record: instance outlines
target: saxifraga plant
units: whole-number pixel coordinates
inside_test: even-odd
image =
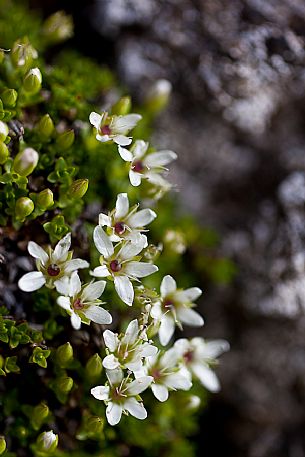
[[[28,37],[23,37],[9,43],[17,30],[3,28],[3,48],[0,52],[0,211],[1,241],[0,376],[0,434],[0,456],[117,456],[130,455],[153,456],[193,456],[195,450],[187,438],[196,432],[196,412],[200,403],[205,404],[206,390],[219,391],[219,382],[213,370],[217,357],[229,348],[225,340],[206,341],[202,337],[173,339],[176,326],[182,331],[182,324],[201,328],[204,319],[193,308],[202,291],[197,287],[184,287],[195,276],[184,267],[188,247],[196,246],[195,262],[198,273],[210,274],[211,279],[227,281],[235,270],[227,260],[201,256],[203,246],[213,247],[216,243],[213,231],[201,231],[191,219],[176,216],[173,202],[164,195],[172,188],[166,177],[168,164],[177,158],[171,150],[156,151],[147,141],[152,119],[168,102],[170,83],[158,81],[137,114],[132,112],[130,97],[120,95],[113,75],[108,70],[71,51],[62,52],[55,61],[46,63],[42,57],[45,49],[72,35],[72,20],[61,11],[43,22],[7,1],[7,9],[1,13],[0,22],[11,12],[22,13],[24,21],[33,26],[28,33],[41,52],[40,56]],[[115,87],[117,96],[113,104],[108,101]],[[148,235],[148,224],[152,224],[152,242]]]

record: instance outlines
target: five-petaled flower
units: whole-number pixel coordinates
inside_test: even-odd
[[[69,250],[71,243],[71,233],[68,233],[63,239],[58,242],[54,250],[52,250],[50,246],[46,251],[33,241],[28,242],[28,252],[35,258],[38,271],[27,273],[20,278],[18,285],[21,290],[28,292],[34,291],[45,285],[50,288],[54,288],[58,289],[66,280],[66,278],[71,276],[72,272],[82,268],[88,268],[89,266],[88,262],[79,258],[72,259],[73,252]]]
[[[146,375],[153,376],[153,381],[150,386],[154,395],[159,401],[163,402],[167,400],[169,395],[169,390],[190,390],[192,383],[188,373],[184,367],[179,367],[178,361],[179,363],[180,353],[175,348],[171,348],[165,352],[161,352],[153,356],[148,357],[145,361],[145,366],[137,373],[135,373],[136,377]]]
[[[115,209],[111,211],[108,215],[101,213],[99,216],[99,226],[107,226],[107,232],[110,236],[110,240],[117,243],[123,239],[131,240],[136,242],[143,236],[141,233],[145,228],[145,226],[152,222],[157,216],[155,212],[148,208],[138,211],[138,205],[133,206],[130,210],[129,201],[127,193],[120,193],[117,197]]]
[[[217,363],[216,358],[224,352],[228,351],[230,346],[228,342],[224,340],[215,340],[207,341],[200,337],[196,337],[189,340],[184,338],[176,340],[174,347],[180,354],[183,364],[189,372],[189,376],[195,375],[204,387],[212,392],[218,392],[220,389],[220,384],[218,379],[211,367]]]
[[[101,115],[95,112],[91,112],[89,119],[90,123],[97,129],[96,139],[101,142],[107,142],[112,141],[119,145],[124,146],[131,144],[132,138],[127,135],[135,126],[141,120],[142,116],[138,114],[116,115],[109,116],[107,112],[104,111]]]
[[[153,185],[161,188],[168,189],[172,186],[160,175],[167,170],[165,166],[177,158],[177,154],[170,150],[165,150],[149,153],[147,154],[149,144],[142,140],[136,140],[135,142],[129,150],[120,146],[119,146],[118,150],[123,160],[130,163],[129,179],[133,186],[139,186],[143,178],[148,180]]]
[[[203,318],[191,308],[195,306],[193,302],[195,300],[201,295],[202,291],[198,287],[193,287],[185,290],[181,289],[177,289],[176,281],[169,275],[166,275],[162,280],[160,289],[161,295],[160,300],[155,301],[152,306],[151,313],[152,317],[160,321],[159,336],[160,341],[163,346],[167,345],[174,333],[175,328],[175,324],[181,326],[182,323],[192,326],[199,327],[204,324]]]
[[[102,301],[97,299],[102,295],[105,288],[106,282],[102,281],[92,282],[83,286],[82,285],[77,272],[73,272],[70,278],[66,278],[66,281],[61,283],[57,291],[62,294],[62,295],[57,298],[57,304],[67,311],[70,316],[72,327],[77,330],[80,329],[82,322],[89,325],[91,321],[100,324],[109,324],[112,322],[112,318],[111,314],[99,305],[103,303]]]
[[[134,290],[131,280],[136,280],[147,276],[157,271],[158,267],[152,264],[145,262],[140,262],[140,253],[146,245],[146,237],[142,237],[135,243],[131,241],[124,241],[118,244],[114,247],[111,241],[104,231],[101,226],[96,226],[93,236],[95,245],[101,256],[100,258],[101,266],[96,267],[91,274],[96,277],[112,277],[114,281],[115,290],[123,302],[130,306],[132,305],[134,298]]]
[[[119,367],[128,369],[131,371],[139,371],[142,367],[143,360],[148,357],[156,355],[158,351],[157,347],[153,346],[148,340],[145,331],[139,326],[137,318],[129,323],[125,333],[121,335],[118,335],[109,330],[105,330],[103,334],[104,340],[107,350],[108,355],[103,360],[103,366],[107,369],[115,369]]]
[[[122,413],[128,414],[128,413],[137,418],[143,420],[148,416],[142,402],[139,402],[139,394],[146,390],[154,379],[150,376],[146,376],[140,377],[130,382],[129,377],[124,378],[123,371],[119,368],[112,370],[106,370],[108,381],[107,385],[103,385],[97,386],[91,389],[91,393],[96,399],[104,401],[107,406],[106,411],[106,416],[110,425],[115,425],[119,423],[122,415]]]

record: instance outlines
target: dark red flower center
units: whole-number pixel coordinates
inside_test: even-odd
[[[190,350],[188,351],[183,354],[183,358],[186,364],[190,363],[191,361],[192,363],[193,357],[193,352],[194,351]]]
[[[155,380],[159,380],[162,376],[160,370],[157,368],[153,368],[150,373],[150,374],[154,379]]]
[[[103,125],[100,129],[101,133],[104,135],[109,135],[111,134],[111,130],[109,126],[110,125]]]
[[[79,297],[78,299],[75,300],[72,306],[73,306],[74,309],[79,310],[83,309],[84,305],[81,301]]]
[[[145,167],[142,161],[135,161],[134,163],[133,161],[132,167],[131,167],[133,171],[140,173],[143,172],[143,171]]]
[[[125,225],[124,223],[119,221],[120,222],[116,222],[114,228],[115,232],[119,235],[122,235],[125,231]]]
[[[118,272],[120,271],[122,267],[118,260],[112,260],[110,263],[110,269],[114,272]]]
[[[174,302],[172,300],[168,299],[164,301],[163,302],[163,307],[166,309],[172,309],[170,308],[174,307]]]
[[[59,266],[55,264],[52,264],[48,266],[47,271],[48,275],[54,277],[54,276],[58,276],[61,270],[60,270]]]

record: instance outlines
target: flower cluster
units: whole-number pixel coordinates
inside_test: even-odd
[[[219,391],[219,382],[213,370],[217,357],[229,348],[225,340],[207,341],[200,337],[189,340],[183,338],[168,347],[177,326],[182,330],[182,324],[199,327],[204,324],[203,318],[193,309],[202,292],[198,287],[180,289],[172,276],[166,274],[160,283],[160,292],[149,290],[141,283],[142,279],[158,271],[149,250],[146,227],[158,216],[151,208],[139,208],[138,204],[131,206],[127,193],[118,193],[115,208],[106,213],[99,214],[98,223],[93,230],[93,242],[99,255],[99,265],[92,268],[88,261],[73,257],[71,247],[71,232],[63,237],[52,250],[51,246],[45,250],[31,240],[28,245],[28,251],[36,260],[37,271],[26,273],[19,281],[20,289],[27,292],[34,291],[44,286],[57,292],[56,304],[69,315],[74,330],[79,330],[82,323],[89,325],[91,321],[100,325],[112,324],[112,316],[103,306],[102,296],[106,287],[113,284],[118,297],[128,306],[142,305],[140,317],[130,321],[125,331],[118,333],[106,328],[103,333],[104,354],[100,360],[99,376],[104,366],[106,376],[103,383],[90,389],[93,397],[106,403],[106,416],[110,425],[118,424],[123,414],[145,420],[147,413],[140,395],[149,388],[160,402],[167,401],[170,391],[179,390],[189,391],[196,379],[211,392]],[[123,160],[129,163],[129,178],[132,186],[139,186],[143,180],[160,189],[168,189],[171,185],[164,179],[165,167],[176,158],[176,154],[169,150],[154,152],[144,140],[137,140],[133,143],[129,133],[141,118],[138,114],[110,115],[105,112],[100,115],[94,112],[90,116],[90,122],[97,130],[96,139],[102,142],[113,142],[117,144],[119,154]],[[44,446],[57,445],[57,438],[51,431],[44,434],[41,439]],[[79,270],[87,269],[87,282],[82,283]]]

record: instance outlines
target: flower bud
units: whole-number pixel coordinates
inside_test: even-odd
[[[73,22],[71,16],[69,16],[63,11],[58,11],[47,18],[43,25],[43,34],[47,40],[48,44],[53,44],[61,42],[73,36]]]
[[[62,150],[66,150],[70,148],[72,145],[74,141],[75,136],[74,131],[73,129],[66,131],[58,135],[56,142],[57,146]]]
[[[2,436],[0,436],[0,455],[1,455],[5,452],[6,448],[6,442],[4,437]]]
[[[70,362],[73,358],[73,349],[70,343],[68,342],[63,345],[59,346],[56,351],[56,361],[63,367],[65,367],[69,361]]]
[[[15,106],[16,104],[17,99],[18,95],[17,91],[14,89],[6,89],[2,92],[1,97],[2,101],[5,106],[11,108]]]
[[[160,79],[155,82],[150,88],[146,97],[146,105],[149,111],[156,113],[161,111],[167,106],[172,89],[172,84],[168,80],[164,79]]]
[[[9,156],[9,152],[8,148],[5,143],[0,142],[0,163],[1,165],[5,163],[7,160]]]
[[[38,92],[41,88],[42,78],[41,72],[40,72],[39,68],[34,68],[30,70],[29,71],[23,81],[23,87],[26,92],[30,94],[34,94]]]
[[[104,425],[104,421],[101,417],[95,416],[91,416],[93,417],[90,417],[86,420],[85,425],[86,430],[92,434],[101,434],[102,430],[103,432]]]
[[[7,138],[9,131],[7,124],[1,121],[0,122],[0,141],[5,141],[6,137]]]
[[[86,365],[86,371],[87,375],[91,378],[94,378],[99,377],[103,369],[102,360],[100,356],[96,353],[89,359]]]
[[[79,199],[83,197],[87,191],[88,187],[88,179],[79,179],[75,181],[74,181],[70,187],[69,190],[69,195],[71,198],[75,198]]]
[[[53,192],[48,188],[40,192],[37,196],[36,204],[39,209],[41,210],[45,210],[51,207],[54,203],[53,196]]]
[[[56,388],[57,388],[59,392],[66,394],[72,389],[73,385],[73,380],[71,377],[67,377],[63,376],[62,377],[57,379],[56,384]]]
[[[57,448],[58,442],[58,435],[54,434],[53,430],[49,430],[51,431],[41,433],[37,440],[37,450],[50,453],[48,452],[53,452]]]
[[[43,139],[49,139],[52,134],[54,130],[54,125],[52,120],[49,114],[45,114],[40,120],[37,126],[37,132],[42,138]]]
[[[26,197],[21,197],[16,201],[15,210],[15,214],[17,219],[21,221],[22,221],[33,212],[34,208],[34,204],[32,200],[30,198]]]
[[[19,41],[15,42],[12,51],[10,55],[12,62],[15,67],[21,67],[25,70],[31,66],[33,59],[36,59],[38,55],[37,52],[26,39],[25,41],[21,42]]]
[[[22,176],[27,176],[32,173],[35,168],[37,165],[39,158],[39,156],[37,152],[32,148],[25,148],[24,150],[19,152],[16,156],[13,163],[13,170],[17,173]]]
[[[31,419],[34,419],[32,420],[39,423],[43,423],[41,422],[48,417],[49,413],[49,409],[47,405],[43,403],[42,403],[34,407]]]
[[[129,96],[125,96],[120,99],[112,106],[112,111],[111,109],[112,114],[119,115],[125,115],[129,113],[131,108],[131,99]]]

